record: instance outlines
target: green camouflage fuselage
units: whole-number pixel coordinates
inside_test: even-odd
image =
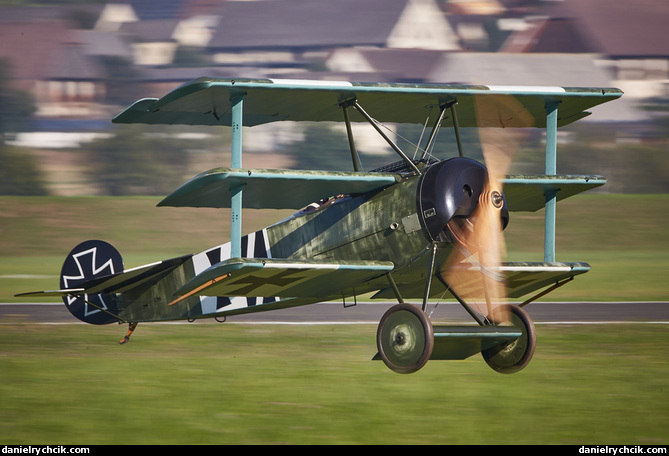
[[[341,263],[359,261],[391,262],[394,266],[393,276],[398,285],[405,284],[424,283],[427,276],[430,244],[418,220],[417,195],[419,176],[408,176],[396,184],[383,189],[359,195],[334,197],[319,205],[314,205],[262,230],[268,258],[277,258]],[[206,256],[209,266],[229,258],[229,243],[194,256],[183,264],[154,282],[152,286],[142,287],[117,296],[119,315],[127,321],[147,321],[210,317],[266,310],[348,297],[389,288],[388,278],[382,275],[332,296],[323,296],[319,299],[271,300],[236,298],[242,305],[232,305],[236,299],[232,297],[221,298],[192,296],[173,306],[166,305],[173,299],[172,292],[180,288],[192,277],[202,272],[206,268],[197,264]],[[438,259],[442,263],[450,249],[440,249]],[[244,256],[251,257],[253,252],[250,246]],[[206,305],[207,300],[218,304]],[[141,303],[152,303],[155,305],[137,305]],[[211,253],[216,252],[214,260]]]

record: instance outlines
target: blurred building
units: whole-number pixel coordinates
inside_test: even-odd
[[[132,102],[138,89],[123,90],[123,84],[143,85],[144,95],[159,96],[179,83],[203,75],[227,77],[291,77],[377,81],[443,82],[552,85],[614,85],[626,91],[626,98],[642,99],[666,96],[669,75],[669,43],[663,39],[664,25],[669,19],[669,3],[664,0],[645,0],[632,5],[604,0],[565,0],[558,2],[519,0],[275,0],[160,0],[117,0],[101,4],[26,8],[4,7],[0,27],[0,57],[9,62],[15,87],[34,93],[40,117],[109,115],[109,107]]]

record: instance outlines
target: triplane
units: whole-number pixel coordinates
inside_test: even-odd
[[[139,322],[226,317],[239,314],[292,307],[374,293],[372,298],[398,300],[379,321],[376,356],[395,372],[410,373],[419,370],[429,359],[464,359],[477,353],[497,372],[513,373],[527,366],[535,350],[535,328],[523,306],[590,270],[588,263],[555,261],[555,202],[605,183],[604,177],[590,175],[558,175],[556,171],[557,128],[588,116],[587,109],[622,96],[622,91],[612,88],[515,87],[444,85],[383,84],[285,80],[239,80],[200,78],[182,85],[161,99],[141,99],[114,118],[115,123],[216,125],[232,127],[231,167],[213,169],[194,177],[160,202],[159,206],[230,208],[231,241],[202,252],[125,270],[120,253],[104,241],[87,241],[74,248],[63,264],[59,290],[21,294],[16,296],[61,296],[73,315],[89,324],[128,323],[125,343]],[[349,172],[249,169],[242,168],[242,128],[280,121],[342,121],[345,125],[354,170]],[[501,262],[501,235],[512,211],[545,211],[544,262]],[[546,137],[545,175],[506,176],[514,148],[492,133],[507,128],[544,128]],[[398,162],[365,173],[361,168],[352,127],[353,122],[369,122],[399,156]],[[425,312],[429,301],[446,295],[459,301],[477,324],[454,326],[433,325]],[[381,128],[381,122],[422,124],[429,133],[419,153],[410,158]],[[298,209],[292,217],[253,233],[242,235],[242,208],[246,208]],[[460,138],[460,127],[478,127],[485,164],[464,155]],[[458,154],[450,158],[434,159],[434,139],[442,126],[454,129]],[[508,299],[531,296],[518,305],[507,304]],[[419,300],[423,305],[409,304],[405,300]]]

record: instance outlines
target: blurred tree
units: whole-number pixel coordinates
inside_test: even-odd
[[[32,117],[35,111],[35,105],[33,97],[28,93],[16,90],[11,87],[9,65],[5,59],[0,59],[0,133],[4,142],[8,135],[21,131],[25,131],[29,128]]]
[[[0,195],[43,195],[47,193],[43,183],[42,174],[35,159],[30,155],[17,148],[12,148],[6,144],[6,140],[14,134],[28,129],[35,109],[32,97],[28,94],[11,89],[8,66],[4,60],[0,59]]]
[[[352,166],[351,157],[346,137],[333,130],[331,125],[314,123],[306,126],[305,128],[303,141],[297,142],[292,145],[285,151],[294,158],[294,168],[298,169],[315,170],[346,171],[353,170]]]
[[[164,128],[153,130],[145,126],[129,125],[119,127],[112,137],[95,141],[88,146],[92,162],[91,171],[96,175],[92,180],[100,187],[103,193],[114,196],[131,195],[165,195],[183,183],[183,177],[188,161],[188,147],[192,147],[192,142],[178,139],[172,130]]]
[[[106,75],[105,86],[106,84],[106,98],[108,103],[127,106],[145,95],[145,89],[140,82],[141,71],[130,61],[126,58],[115,56],[106,56],[99,59]]]
[[[43,176],[36,161],[33,156],[22,152],[20,149],[7,146],[4,142],[0,142],[0,195],[38,196],[48,194],[43,184]]]

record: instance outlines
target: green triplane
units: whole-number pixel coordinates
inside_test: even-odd
[[[129,323],[125,343],[139,322],[216,318],[373,294],[372,298],[399,301],[379,321],[376,357],[398,373],[416,372],[431,359],[463,359],[480,352],[494,370],[510,374],[528,365],[535,348],[534,327],[523,306],[591,269],[585,262],[555,262],[555,202],[606,182],[601,176],[558,175],[555,168],[557,128],[587,116],[586,109],[622,96],[620,89],[603,88],[516,87],[384,84],[285,80],[228,80],[201,78],[185,84],[160,99],[141,99],[113,119],[117,123],[219,125],[232,127],[232,166],[214,169],[194,177],[164,199],[158,206],[214,207],[231,209],[231,241],[199,253],[125,270],[120,253],[104,241],[85,241],[71,251],[63,265],[59,290],[21,294],[16,296],[61,296],[74,316],[91,324]],[[344,121],[354,170],[350,172],[248,169],[242,168],[242,128],[278,121]],[[508,176],[490,163],[509,153],[498,142],[484,164],[465,156],[457,138],[458,156],[438,159],[432,152],[434,137],[441,126],[453,127],[458,138],[460,126],[490,128],[546,128],[546,174],[533,176]],[[546,210],[544,262],[500,262],[496,243],[512,212]],[[368,121],[396,152],[400,160],[379,170],[361,171],[351,123]],[[433,124],[420,157],[409,158],[379,127],[380,122]],[[457,298],[478,325],[456,326],[432,325],[425,312],[428,300],[445,296]],[[242,208],[297,209],[295,215],[255,233],[242,235]],[[528,297],[519,305],[509,305],[506,299]]]

